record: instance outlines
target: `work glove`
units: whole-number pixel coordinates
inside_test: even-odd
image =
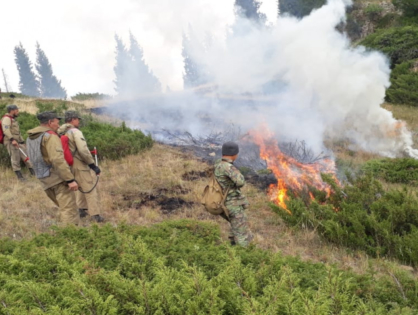
[[[97,174],[95,175],[99,175],[101,172],[100,168],[94,164],[93,163],[89,165],[90,169],[91,169]]]

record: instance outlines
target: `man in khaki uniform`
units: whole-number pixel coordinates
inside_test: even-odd
[[[29,156],[33,164],[36,175],[47,195],[59,208],[59,218],[62,224],[79,224],[79,218],[74,191],[78,191],[78,185],[68,165],[65,160],[61,141],[56,132],[58,130],[60,118],[53,112],[44,112],[36,115],[41,124],[40,126],[28,131],[29,137],[27,140],[27,148]]]
[[[9,105],[5,108],[7,108],[8,114],[4,115],[1,120],[1,124],[4,136],[3,142],[11,158],[11,163],[13,171],[15,172],[19,180],[23,181],[24,178],[21,172],[21,168],[20,161],[23,160],[30,171],[32,175],[35,175],[31,162],[23,154],[19,149],[20,149],[27,155],[26,149],[25,145],[24,140],[20,132],[20,128],[18,123],[16,120],[19,114],[19,108],[15,105]]]
[[[102,222],[105,220],[101,215],[101,210],[98,192],[95,186],[97,179],[101,171],[99,167],[94,164],[94,160],[88,147],[82,132],[79,129],[81,117],[76,111],[67,111],[65,114],[65,124],[61,126],[58,132],[61,135],[67,135],[70,149],[74,161],[71,167],[72,172],[80,188],[80,189],[76,194],[77,205],[79,209],[80,217],[84,217],[88,215],[97,222]],[[81,190],[89,193],[82,193]]]

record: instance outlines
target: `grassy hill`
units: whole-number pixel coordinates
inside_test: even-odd
[[[418,314],[418,276],[416,269],[418,258],[418,197],[417,193],[418,167],[416,161],[406,159],[390,160],[366,153],[350,151],[344,143],[332,144],[339,168],[355,173],[361,179],[351,181],[348,188],[326,201],[319,199],[309,205],[295,197],[288,206],[294,213],[290,218],[283,210],[271,205],[265,191],[249,184],[243,189],[251,204],[248,214],[251,229],[255,236],[254,243],[248,250],[228,245],[229,226],[224,220],[206,213],[199,203],[200,195],[207,180],[206,171],[210,166],[188,152],[157,143],[147,150],[115,160],[105,158],[100,165],[103,172],[98,184],[106,225],[97,226],[85,220],[80,228],[56,228],[56,207],[45,195],[35,178],[21,184],[9,167],[0,165],[0,314],[325,314]],[[414,18],[388,8],[392,1],[369,1],[357,0],[348,17],[348,25],[357,35],[356,42],[392,54],[394,73],[392,80],[394,88],[388,95],[392,103],[383,104],[397,118],[406,121],[418,144],[418,108],[409,86],[415,79],[415,56],[408,55],[416,36],[410,36],[403,46],[390,41],[401,39],[415,27]],[[88,115],[88,107],[100,106],[100,100],[83,100],[75,102],[41,101],[43,109],[49,106],[80,110]],[[29,114],[38,112],[37,99],[17,98],[12,101]],[[0,104],[11,102],[3,97]],[[121,124],[107,117],[108,122]]]
[[[107,226],[98,229],[85,220],[81,228],[57,229],[55,218],[56,206],[46,198],[36,179],[31,178],[25,183],[18,182],[14,173],[7,167],[0,167],[0,267],[7,272],[0,277],[0,311],[13,314],[66,311],[71,312],[103,312],[123,314],[166,312],[182,314],[199,309],[218,314],[274,313],[279,309],[289,309],[283,314],[300,314],[329,312],[340,315],[343,311],[355,314],[414,314],[418,309],[416,294],[417,280],[415,270],[397,257],[371,254],[366,250],[325,237],[322,231],[307,224],[289,224],[280,211],[273,211],[266,192],[250,184],[243,189],[252,204],[249,213],[250,226],[255,236],[254,246],[249,249],[233,249],[227,244],[229,226],[222,219],[205,213],[199,203],[200,194],[207,180],[205,171],[210,167],[189,153],[165,145],[155,144],[151,149],[113,161],[108,159],[101,162],[102,174],[98,187],[102,198],[103,214],[107,220]],[[342,146],[336,152],[338,164],[358,170],[367,162],[379,158],[362,152],[351,152]],[[393,110],[395,117],[405,119],[416,136],[418,129],[418,110],[413,107],[385,104],[386,108]],[[409,188],[411,183],[393,183],[380,178],[384,193]],[[174,309],[167,311],[157,293],[163,287]],[[136,304],[144,302],[144,292],[150,292],[148,312]],[[216,304],[206,305],[201,299],[211,295]],[[55,280],[48,276],[48,270],[57,270]],[[230,302],[221,292],[228,292],[235,300]],[[128,243],[138,249],[128,255]],[[41,288],[42,296],[33,295],[37,287]],[[66,294],[72,302],[68,303],[62,298]],[[237,279],[247,279],[237,287]],[[131,291],[142,287],[150,291]],[[212,264],[218,260],[222,268]],[[141,263],[146,256],[150,263]],[[184,299],[195,303],[180,303]],[[31,275],[23,270],[34,270]],[[227,275],[237,277],[227,280]],[[184,283],[180,288],[175,283]],[[307,214],[314,213],[306,208]],[[223,279],[224,285],[217,285]]]

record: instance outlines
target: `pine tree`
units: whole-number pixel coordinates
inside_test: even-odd
[[[36,97],[39,96],[39,83],[36,78],[36,76],[33,70],[30,60],[26,51],[20,42],[19,45],[15,47],[14,52],[15,56],[15,60],[19,74],[19,88],[21,93],[25,95],[32,96]]]
[[[188,35],[183,34],[183,44],[182,53],[184,64],[184,68],[183,79],[185,88],[191,88],[206,84],[210,81],[210,74],[205,66],[200,62],[192,56],[198,56],[203,58],[208,54],[208,49],[211,45],[212,39],[208,34],[203,41],[198,38],[190,27]]]
[[[258,1],[254,0],[235,0],[235,4],[246,18],[253,20],[257,22],[265,22],[267,17],[263,14],[259,12],[260,5],[261,5]]]
[[[136,86],[132,87],[132,92],[137,95],[150,93],[157,92],[161,92],[161,85],[159,81],[145,63],[143,57],[143,51],[135,38],[131,32],[130,34],[130,45],[129,54],[131,55],[132,65],[131,69],[132,75],[131,81]]]
[[[39,43],[37,43],[36,50],[37,57],[36,70],[37,70],[41,95],[48,98],[55,98],[66,99],[67,95],[66,90],[61,86],[61,81],[57,79],[53,72],[52,67],[44,51],[40,47]]]
[[[115,77],[116,77],[114,81],[115,85],[115,91],[120,95],[127,95],[131,89],[130,86],[130,74],[133,63],[132,59],[127,50],[120,37],[115,34],[116,46],[116,64],[114,67]]]
[[[182,54],[184,61],[184,75],[183,73],[184,88],[192,88],[197,86],[200,85],[200,77],[199,73],[198,66],[195,62],[190,55],[189,51],[190,49],[190,39],[188,39],[183,33],[183,45]]]

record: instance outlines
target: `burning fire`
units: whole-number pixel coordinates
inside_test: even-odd
[[[328,198],[331,193],[331,187],[326,183],[324,183],[321,177],[321,173],[328,173],[333,174],[334,179],[338,183],[335,173],[336,170],[334,161],[330,159],[323,159],[312,164],[304,164],[291,157],[284,154],[280,149],[273,133],[265,127],[260,131],[252,131],[250,134],[252,141],[256,143],[260,148],[260,157],[266,161],[268,167],[273,173],[277,179],[278,183],[270,185],[268,192],[271,200],[278,205],[283,208],[291,214],[290,210],[288,210],[285,202],[289,199],[288,193],[290,189],[296,195],[309,187],[314,187],[319,190],[326,192]],[[313,194],[309,191],[309,195],[312,200],[315,199]]]

